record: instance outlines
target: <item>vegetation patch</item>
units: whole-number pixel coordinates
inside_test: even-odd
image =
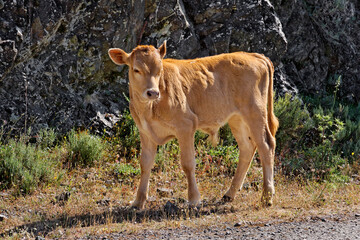
[[[56,165],[56,159],[45,150],[33,144],[28,144],[22,140],[14,141],[16,140],[12,140],[8,143],[0,146],[0,190],[9,188],[13,188],[16,193],[26,194],[31,193],[40,185],[45,185],[59,180],[62,175],[61,171],[55,171]]]
[[[253,221],[275,219],[286,219],[291,220],[315,211],[322,213],[332,211],[349,212],[359,207],[360,155],[360,107],[349,105],[336,101],[336,96],[319,99],[307,97],[299,98],[287,95],[276,99],[274,106],[276,115],[281,123],[276,136],[277,142],[275,161],[275,181],[277,194],[274,199],[274,206],[269,209],[262,208],[259,200],[262,188],[262,169],[257,154],[249,170],[242,189],[230,207],[226,205],[219,208],[217,204],[229,186],[237,167],[239,153],[236,142],[228,125],[221,127],[219,144],[214,148],[207,140],[207,133],[195,132],[196,176],[205,207],[192,215],[184,204],[187,198],[187,188],[186,177],[181,169],[180,160],[180,149],[176,138],[158,148],[149,186],[149,200],[143,213],[133,212],[127,208],[134,199],[141,171],[139,166],[140,150],[139,132],[129,112],[125,110],[121,119],[112,130],[112,135],[107,132],[102,136],[95,136],[86,131],[72,131],[61,137],[52,129],[44,129],[35,136],[23,136],[18,139],[0,138],[9,140],[0,144],[0,212],[10,217],[0,223],[0,229],[8,229],[21,225],[25,229],[33,225],[35,230],[25,236],[32,237],[38,234],[60,238],[68,238],[73,234],[65,235],[63,230],[80,226],[95,226],[106,227],[119,222],[124,229],[138,229],[139,221],[144,224],[166,227],[176,227],[180,224],[218,224],[219,218],[224,222]],[[167,197],[160,196],[159,189],[167,189],[171,194]],[[72,195],[65,201],[56,200],[69,193]],[[49,229],[42,227],[44,222],[51,223]],[[16,212],[16,216],[11,216],[11,212]]]
[[[277,152],[279,164],[285,175],[290,176],[301,176],[308,179],[313,179],[319,181],[348,181],[350,165],[359,161],[360,153],[358,148],[360,139],[356,132],[360,125],[360,119],[355,112],[349,113],[350,105],[345,110],[341,104],[335,101],[336,96],[325,98],[327,103],[320,104],[319,100],[314,98],[304,97],[306,102],[286,94],[284,97],[279,97],[274,105],[275,115],[279,117],[280,127],[277,136]],[[344,110],[348,114],[342,114]],[[353,171],[359,171],[354,168]]]
[[[99,160],[102,156],[104,152],[105,146],[101,138],[97,136],[92,135],[87,131],[75,132],[77,131],[73,130],[66,136],[67,140],[66,144],[67,152],[66,162],[69,167],[84,166],[92,166],[95,161]]]

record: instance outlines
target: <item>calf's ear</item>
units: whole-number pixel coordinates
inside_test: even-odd
[[[128,54],[124,51],[122,49],[116,48],[112,48],[108,50],[108,53],[111,59],[115,64],[120,65],[124,64],[128,65],[129,54]]]
[[[161,46],[160,46],[158,50],[159,50],[161,58],[164,58],[166,54],[166,45],[167,41],[165,40]]]

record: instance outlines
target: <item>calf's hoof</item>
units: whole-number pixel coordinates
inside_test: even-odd
[[[203,203],[200,201],[196,202],[198,203],[192,203],[188,202],[187,204],[187,208],[190,210],[199,209],[203,207]]]
[[[273,194],[263,194],[261,200],[262,204],[266,207],[271,207],[273,204],[273,199],[272,201]]]
[[[131,207],[132,209],[141,210],[144,208],[145,202],[140,202],[135,200],[131,205]]]
[[[199,200],[196,200],[188,201],[188,205],[190,208],[194,208],[200,206],[201,204],[200,198]]]
[[[221,200],[221,202],[225,203],[230,202],[234,201],[232,200],[234,199],[226,195],[224,195]]]

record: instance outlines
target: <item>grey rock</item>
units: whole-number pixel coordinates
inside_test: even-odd
[[[127,77],[124,72],[120,72],[121,68],[113,64],[107,55],[107,50],[111,47],[120,47],[130,51],[138,41],[138,33],[143,20],[144,6],[143,1],[133,1],[91,2],[78,0],[57,2],[49,1],[28,2],[20,1],[5,1],[5,6],[0,11],[0,104],[0,119],[5,120],[0,123],[6,129],[14,128],[19,131],[31,127],[34,133],[45,125],[66,133],[71,128],[97,126],[111,128],[112,121],[109,125],[106,118],[97,117],[112,114],[114,119],[120,118],[121,110],[127,105],[122,93],[127,91]]]
[[[71,193],[67,191],[65,192],[64,192],[60,194],[55,197],[55,202],[52,203],[58,203],[62,205],[69,200]]]
[[[156,190],[160,197],[169,197],[173,195],[173,191],[172,189],[164,188],[157,188]]]
[[[153,0],[146,1],[140,0],[90,1],[77,0],[69,1],[0,1],[0,126],[15,133],[30,127],[34,133],[45,126],[53,128],[61,132],[80,127],[92,128],[95,132],[103,133],[103,129],[111,130],[113,126],[121,117],[121,113],[128,104],[124,97],[128,91],[127,82],[127,67],[114,65],[106,54],[110,47],[119,47],[129,52],[138,44],[150,44],[158,46],[168,39],[167,57],[180,58],[191,58],[236,51],[247,51],[263,53],[271,58],[276,68],[274,84],[277,94],[291,93],[322,94],[327,90],[334,91],[338,79],[342,80],[337,96],[355,102],[360,101],[360,77],[358,64],[360,41],[359,3],[355,0],[344,1],[339,4],[335,1],[259,0],[232,1],[226,0],[171,0],[167,1]]]
[[[167,201],[164,207],[165,214],[166,212],[168,215],[172,215],[177,214],[180,210],[180,208],[171,202],[169,201]]]
[[[340,77],[341,82],[337,95],[340,98],[356,103],[360,100],[360,96],[358,93],[360,89],[360,69],[358,65],[360,57],[360,22],[358,21],[360,14],[360,8],[359,1],[353,0],[345,1],[340,4],[333,2],[324,0],[316,1],[300,1],[292,0],[288,1],[278,0],[272,0],[277,14],[282,24],[285,35],[288,43],[288,47],[287,51],[281,60],[284,64],[284,72],[300,91],[307,94],[315,94],[319,95],[323,94],[327,91],[331,93],[335,90],[336,82]]]

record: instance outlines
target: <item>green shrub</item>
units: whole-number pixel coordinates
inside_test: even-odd
[[[176,167],[178,166],[176,162],[180,162],[180,148],[176,139],[174,139],[161,146],[158,146],[158,152],[155,158],[154,172],[155,171],[159,171],[166,172],[171,169],[172,170],[174,170],[175,165]],[[176,164],[173,163],[175,162]]]
[[[346,179],[341,170],[348,162],[348,158],[341,157],[341,150],[337,146],[343,144],[342,139],[344,135],[345,124],[339,118],[335,117],[334,111],[324,111],[321,106],[315,107],[311,105],[310,114],[306,107],[302,105],[300,100],[296,98],[292,99],[287,94],[285,97],[281,97],[274,103],[275,113],[279,119],[280,127],[276,136],[278,145],[277,152],[280,159],[280,164],[285,174],[300,176],[317,180],[333,180]],[[334,104],[328,104],[328,108],[332,108]],[[325,100],[329,103],[332,101]]]
[[[122,117],[118,123],[114,126],[115,130],[115,136],[110,141],[115,145],[119,146],[118,152],[119,151],[121,155],[129,159],[137,157],[140,150],[140,137],[139,132],[133,119],[129,111],[128,110],[124,110]]]
[[[236,140],[231,131],[231,129],[229,125],[227,124],[220,128],[219,133],[220,141],[221,145],[227,145],[225,146],[235,145],[237,144]]]
[[[67,139],[66,146],[68,152],[66,160],[70,167],[81,166],[93,166],[94,162],[100,159],[104,153],[105,145],[101,138],[90,134],[86,131],[77,132],[73,129],[68,135]]]
[[[338,140],[340,135],[342,132],[344,124],[342,121],[332,115],[328,115],[323,112],[322,108],[318,108],[320,109],[315,109],[314,112],[312,119],[313,119],[313,125],[310,127],[313,128],[317,131],[318,136],[314,136],[315,138],[318,137],[318,142],[316,143],[320,144],[327,140],[334,142]]]
[[[337,147],[338,151],[342,152],[342,156],[347,156],[349,159],[351,164],[358,160],[360,164],[360,121],[358,122],[354,122],[350,120],[347,120],[344,125],[343,129],[344,130],[339,133],[339,140],[340,140],[336,147]]]
[[[280,152],[282,148],[287,147],[292,147],[294,138],[297,140],[303,136],[307,127],[308,129],[311,124],[311,120],[310,115],[308,111],[299,98],[293,97],[289,94],[287,94],[283,97],[279,97],[274,103],[274,112],[279,120],[279,128],[276,134],[277,144],[277,148]]]
[[[347,161],[338,154],[333,153],[332,149],[332,145],[330,141],[326,140],[325,142],[319,145],[316,145],[310,148],[299,150],[301,151],[294,155],[292,157],[288,156],[284,158],[281,164],[285,174],[291,176],[302,176],[311,179],[318,180],[322,180],[335,181],[349,179],[343,176],[342,169],[346,166]]]
[[[223,174],[232,176],[235,172],[237,167],[239,152],[238,148],[234,145],[224,145],[220,144],[215,147],[209,144],[208,145],[198,144],[196,147],[196,155],[197,171],[208,174],[211,176],[219,175]]]
[[[45,149],[49,149],[55,145],[57,139],[57,135],[54,130],[55,129],[49,129],[45,128],[47,129],[41,129],[38,133],[38,138],[37,143],[41,148]]]
[[[32,144],[28,144],[21,140],[17,141],[11,140],[5,145],[0,145],[0,184],[1,182],[0,190],[13,187],[17,192],[25,194],[33,192],[39,184],[45,184],[51,182],[57,178],[56,175],[55,162],[48,153]],[[56,173],[60,176],[62,174]]]
[[[333,151],[340,153],[343,158],[348,158],[352,164],[355,161],[360,161],[360,102],[356,105],[340,101],[336,99],[336,88],[333,95],[326,96],[321,98],[317,96],[313,97],[308,96],[304,97],[305,101],[308,102],[312,112],[317,113],[320,111],[322,115],[330,115],[333,119],[337,119],[343,123],[341,131],[339,131],[335,137],[334,143],[334,147]]]

